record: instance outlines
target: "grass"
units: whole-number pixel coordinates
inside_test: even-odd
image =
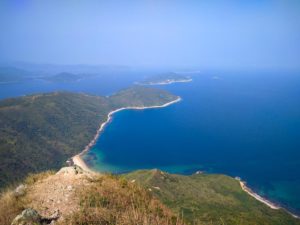
[[[60,224],[77,225],[91,224],[108,225],[130,225],[134,224],[145,225],[159,224],[168,225],[180,225],[184,223],[170,210],[153,197],[151,194],[144,189],[123,179],[119,179],[111,176],[106,176],[101,178],[86,189],[79,192],[80,200],[80,211],[79,211],[67,218]]]
[[[12,221],[19,213],[25,209],[28,204],[29,204],[30,200],[27,197],[25,192],[24,195],[20,196],[15,195],[14,191],[16,187],[12,185],[3,190],[0,194],[0,224],[3,225],[10,225]],[[41,181],[54,174],[54,171],[47,171],[37,174],[31,174],[27,176],[23,183],[24,184],[28,186],[34,185],[37,181]]]

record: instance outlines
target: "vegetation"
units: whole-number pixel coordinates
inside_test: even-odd
[[[134,87],[122,90],[117,93],[109,97],[112,107],[116,108],[125,107],[132,106],[130,107],[139,106],[153,106],[162,105],[171,101],[175,100],[177,97],[171,94],[164,90],[158,89],[155,90],[157,91],[153,91],[154,89],[141,86],[134,86]]]
[[[170,174],[157,170],[145,170],[141,171],[136,171],[123,176],[130,181],[134,181],[138,183],[142,186],[150,190],[153,194],[176,213],[181,215],[191,224],[208,224],[206,225],[217,224],[244,225],[261,225],[265,224],[280,225],[285,225],[300,224],[300,220],[294,218],[283,210],[274,210],[253,198],[241,189],[238,181],[230,177],[224,175],[204,174],[197,174],[189,176]]]
[[[26,195],[26,191],[24,194],[20,195],[16,195],[16,194],[12,187],[8,187],[0,193],[0,224],[3,225],[10,225],[13,219],[21,212],[22,212],[30,202]],[[54,174],[54,172],[52,171],[47,171],[37,174],[32,174],[28,175],[24,181],[24,185],[31,186],[35,184],[36,182],[41,181]]]
[[[75,93],[61,92],[34,95],[16,98],[8,99],[0,101],[0,187],[16,181],[26,176],[28,173],[60,168],[68,158],[80,152],[90,141],[94,136],[100,124],[107,120],[107,115],[110,111],[120,107],[131,106],[143,106],[160,105],[165,103],[170,100],[174,100],[177,97],[161,90],[139,87],[134,87],[123,91],[109,98]]]
[[[175,225],[184,224],[176,217],[174,213],[154,198],[153,198],[151,194],[144,189],[123,179],[117,179],[111,176],[103,176],[87,188],[79,192],[80,200],[80,210],[72,214],[59,224],[79,225],[84,224],[116,225],[114,224],[127,225],[137,224],[146,225],[158,224],[169,225],[173,224]]]

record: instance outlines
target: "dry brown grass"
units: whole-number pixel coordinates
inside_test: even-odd
[[[21,211],[25,209],[29,202],[29,200],[25,194],[22,196],[16,196],[14,193],[15,186],[11,186],[4,190],[0,193],[0,224],[3,225],[10,225],[12,221]],[[53,171],[46,171],[48,172],[44,172],[37,174],[32,174],[27,177],[24,181],[23,183],[27,185],[33,185],[36,181],[45,179],[46,178],[54,173]]]
[[[49,177],[50,176],[55,174],[55,171],[51,170],[47,171],[46,171],[35,174],[29,174],[24,181],[24,183],[28,185],[32,185],[38,181],[41,181]]]
[[[103,176],[105,177],[100,177],[84,190],[82,190],[77,193],[80,197],[80,211],[73,214],[60,223],[62,224],[75,225],[85,225],[89,224],[94,225],[132,225],[136,224],[141,225],[172,225],[170,224],[181,225],[184,223],[168,209],[157,200],[152,197],[151,193],[133,184],[121,179],[115,178],[111,176]]]
[[[1,192],[0,201],[0,224],[3,225],[10,225],[12,221],[24,208],[24,207],[26,200],[22,197],[16,197],[13,192],[14,191],[8,190]]]

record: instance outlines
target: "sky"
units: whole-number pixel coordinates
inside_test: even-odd
[[[40,63],[71,64],[100,64],[138,66],[166,66],[225,69],[300,69],[300,0],[279,0],[219,1],[215,0],[205,1],[199,0],[195,1],[189,0],[178,1],[158,0],[121,1],[67,0],[36,1],[14,0],[0,0],[0,61],[22,61]]]

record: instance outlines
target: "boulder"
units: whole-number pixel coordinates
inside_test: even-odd
[[[60,217],[60,213],[57,209],[54,213],[54,214],[49,217],[43,217],[35,210],[31,208],[28,208],[24,210],[23,209],[22,213],[17,216],[13,221],[11,225],[41,225],[54,224],[56,220]]]
[[[37,211],[31,208],[30,208],[23,210],[22,213],[17,216],[13,221],[11,225],[41,225],[41,217]]]
[[[25,195],[27,187],[27,186],[22,184],[20,185],[15,189],[14,194],[16,197],[22,196]]]
[[[57,173],[59,176],[60,174],[67,175],[72,175],[70,176],[74,175],[86,173],[82,168],[76,165],[73,166],[67,167],[65,167],[61,168]]]

